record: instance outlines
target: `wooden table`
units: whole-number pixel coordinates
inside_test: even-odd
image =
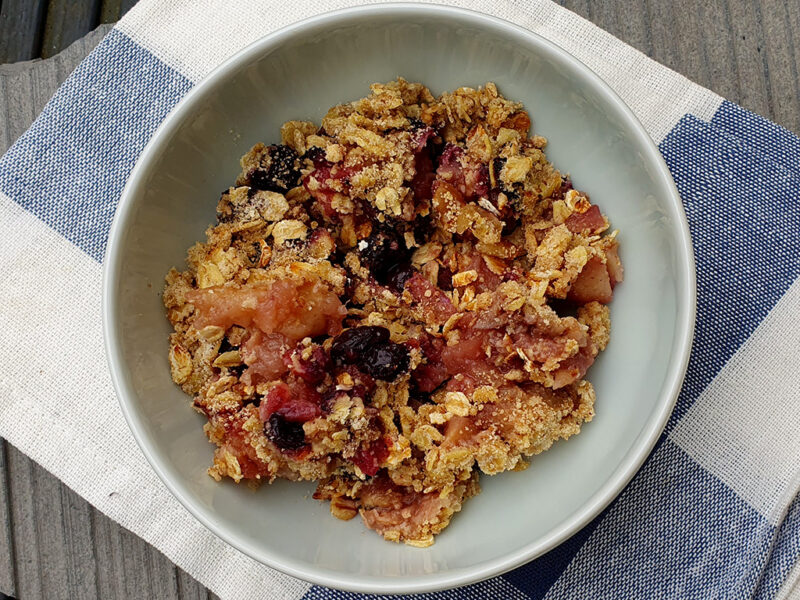
[[[138,0],[0,0],[0,64],[54,56],[71,44],[102,24],[115,22],[135,4]]]
[[[23,599],[95,599],[110,600],[118,598],[202,599],[214,596],[142,540],[118,526],[5,441],[0,448],[0,591]],[[800,2],[780,0],[605,0],[564,0],[560,2],[658,61],[727,98],[800,134]],[[0,66],[0,107],[14,94],[27,93],[27,102],[16,101],[14,118],[0,119],[0,153],[28,126],[60,82],[101,37],[103,30],[84,38],[54,58],[31,65]],[[93,8],[133,3],[92,0]],[[0,23],[0,45],[4,44],[4,29]],[[45,0],[24,0],[39,7]],[[11,0],[0,0],[3,10]]]

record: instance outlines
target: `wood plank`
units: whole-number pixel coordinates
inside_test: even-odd
[[[613,10],[613,17],[616,23],[615,30],[619,32],[619,37],[637,49],[648,55],[652,55],[651,18],[648,9],[647,2],[643,1],[636,8],[615,6]],[[607,3],[599,3],[603,6],[614,6]]]
[[[11,448],[13,454],[14,496],[6,498],[0,488],[0,502],[7,515],[6,522],[12,527],[9,535],[3,537],[0,523],[0,555],[7,557],[0,563],[1,589],[4,593],[17,593],[24,598],[107,598],[142,597],[172,600],[179,598],[177,568],[159,552],[100,513],[51,475],[16,450]],[[78,41],[52,60],[0,66],[0,106],[9,107],[0,116],[0,139],[0,153],[23,132],[53,94],[58,86],[111,27],[105,25]],[[186,598],[207,598],[205,588],[182,572],[181,585]],[[25,578],[23,585],[14,587],[14,564],[22,564],[18,575]],[[14,541],[19,541],[22,547],[15,551]]]
[[[0,140],[10,145],[25,131],[37,113],[32,102],[33,78],[31,70],[17,69],[10,69],[0,74],[0,99],[7,103],[4,115],[0,116],[0,124],[4,130],[4,135],[0,136]]]
[[[800,53],[800,3],[786,3],[779,0],[729,0],[699,4],[694,0],[678,0],[671,2],[656,0],[638,0],[635,4],[618,0],[596,3],[585,0],[559,0],[562,5],[586,18],[665,65],[728,99],[781,124],[796,133],[800,133],[800,78],[798,74]]]
[[[209,600],[209,593],[207,589],[184,571],[178,567],[177,572],[177,579],[179,596],[180,600]]]
[[[51,96],[57,88],[75,69],[80,63],[95,47],[112,28],[112,24],[102,24],[92,31],[80,39],[76,41],[66,49],[48,61],[56,79],[56,85],[50,95]]]
[[[692,0],[697,30],[697,34],[701,41],[701,57],[707,74],[705,80],[709,82],[709,87],[722,96],[735,101],[742,94],[736,78],[730,76],[736,69],[733,50],[734,43],[731,26],[731,16],[724,3],[716,2],[707,2],[699,4]],[[688,9],[688,4],[683,10]]]
[[[783,0],[763,0],[759,3],[766,46],[764,51],[770,75],[767,79],[773,99],[773,107],[776,120],[795,132],[800,132],[800,77],[797,72],[800,59],[800,11],[789,9],[789,4]]]
[[[112,25],[102,25],[53,58],[45,61],[39,60],[0,66],[0,105],[6,109],[0,115],[0,153],[4,152],[27,128],[44,107],[58,87],[83,59],[110,30]]]
[[[181,598],[206,599],[205,589],[184,573],[182,584],[187,596],[179,595],[177,569],[166,557],[140,538],[124,529],[97,511],[53,476],[10,446],[11,502],[14,540],[23,542],[14,546],[14,558],[17,569],[16,593],[22,598],[69,598],[73,599],[146,598],[157,600],[177,600]]]
[[[16,594],[12,543],[13,541],[10,498],[9,493],[9,480],[7,460],[7,449],[4,439],[0,444],[0,549],[9,549],[5,552],[0,551],[0,593],[12,596]]]
[[[102,0],[99,19],[100,23],[112,23],[118,21],[122,15],[121,4],[121,0]]]
[[[14,538],[15,585],[16,593],[20,598],[43,598],[43,584],[39,558],[39,543],[35,523],[33,462],[9,444],[7,458],[10,476],[9,487],[11,506],[12,533]]]
[[[796,9],[790,9],[788,3],[784,5],[786,22],[789,24],[789,40],[793,58],[791,65],[790,70],[786,71],[782,70],[774,70],[771,81],[782,80],[786,82],[785,85],[793,86],[796,91],[796,96],[800,102],[800,57],[800,10]],[[793,125],[789,125],[788,122],[780,121],[780,123],[792,130],[796,133],[800,134],[800,109],[788,117]]]
[[[580,15],[589,20],[592,20],[589,16],[591,8],[592,0],[558,0],[558,3],[562,6]]]
[[[73,494],[56,478],[12,448],[9,454],[10,488],[13,496],[19,497],[20,490],[28,499],[29,510],[14,512],[13,519],[15,541],[32,534],[36,542],[30,552],[25,552],[25,568],[18,570],[17,588],[21,597],[66,598],[85,598],[93,596],[95,566],[90,556],[86,555],[88,504]],[[35,583],[36,597],[32,593],[28,579],[38,579]],[[70,539],[68,532],[82,531],[83,535]],[[64,498],[70,494],[77,500],[71,503]]]
[[[123,16],[135,5],[138,0],[102,0],[100,15],[100,23],[109,23],[117,21]]]
[[[735,67],[732,72],[738,78],[739,97],[729,99],[752,111],[774,119],[775,113],[769,86],[767,82],[768,74],[763,53],[765,47],[764,36],[756,4],[751,0],[728,0],[730,19],[730,29]]]
[[[100,12],[100,0],[50,0],[43,35],[41,57],[46,58],[54,56],[73,42],[79,39],[92,30],[98,25]]]
[[[92,521],[92,516],[95,510],[89,503],[49,473],[40,468],[39,478],[55,481],[60,493],[61,504],[60,513],[62,522],[64,545],[66,549],[66,559],[65,563],[67,591],[71,600],[93,600],[97,597],[96,578],[100,568],[94,552]],[[54,593],[50,597],[61,597]],[[63,588],[59,588],[56,592],[61,592]]]
[[[1,0],[0,5],[0,64],[32,59],[40,55],[42,35],[47,4],[47,0]]]
[[[671,2],[664,2],[660,0],[647,0],[644,5],[648,16],[648,26],[650,30],[651,44],[651,52],[647,54],[652,58],[674,70],[684,73],[680,67],[680,49],[672,43],[675,37],[676,21],[675,13]]]
[[[174,600],[179,598],[176,567],[158,551],[142,539],[126,530],[98,511],[94,511],[92,519],[95,554],[98,558],[97,589],[97,599],[140,598]]]
[[[102,3],[100,15],[100,23],[110,23],[119,20],[123,16],[136,4],[138,0],[102,0]]]

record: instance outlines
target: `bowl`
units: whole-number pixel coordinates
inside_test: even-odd
[[[554,548],[590,521],[620,492],[649,454],[671,412],[686,368],[694,322],[695,288],[691,243],[680,199],[659,152],[631,111],[595,74],[563,50],[528,31],[495,18],[451,7],[398,4],[348,9],[308,19],[267,36],[238,53],[201,82],[174,108],[142,153],[123,192],[110,235],[104,266],[104,330],[110,367],[121,408],[146,458],[173,494],[206,527],[234,547],[269,566],[314,583],[360,592],[400,593],[423,592],[463,585],[505,572]],[[183,265],[186,251],[214,220],[217,198],[239,171],[238,160],[255,142],[275,143],[281,123],[289,119],[320,120],[330,106],[366,95],[371,82],[392,80],[398,76],[425,83],[435,92],[494,81],[506,97],[524,102],[532,117],[534,131],[549,138],[548,157],[601,207],[618,230],[626,276],[612,304],[612,341],[588,374],[597,391],[596,416],[578,436],[533,459],[527,471],[482,478],[483,493],[468,502],[432,547],[421,549],[388,542],[364,528],[359,518],[345,523],[330,516],[327,505],[310,498],[315,485],[280,481],[256,491],[229,483],[216,483],[206,473],[213,450],[202,431],[203,417],[192,411],[189,400],[170,379],[166,339],[171,330],[160,300],[164,277],[170,267]]]

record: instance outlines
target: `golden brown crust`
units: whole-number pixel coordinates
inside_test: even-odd
[[[346,520],[360,513],[366,524],[390,540],[428,546],[467,499],[478,492],[478,471],[490,474],[525,468],[526,459],[575,434],[594,415],[594,390],[583,374],[610,338],[608,302],[622,272],[606,217],[545,159],[545,138],[530,136],[531,119],[520,104],[503,98],[492,83],[478,89],[462,88],[435,98],[423,85],[400,80],[372,85],[369,97],[331,108],[318,128],[311,122],[289,121],[280,130],[282,146],[255,145],[242,159],[237,184],[223,193],[217,208],[218,222],[188,252],[186,272],[169,271],[163,299],[174,332],[170,337],[169,359],[172,376],[208,419],[205,431],[216,447],[210,476],[257,483],[282,478],[320,481],[315,497],[330,500],[332,515]],[[401,355],[391,376],[336,358],[333,346],[343,328],[386,330],[385,348]],[[576,317],[558,313],[572,303]]]

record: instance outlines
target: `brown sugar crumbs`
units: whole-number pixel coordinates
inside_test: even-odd
[[[318,481],[315,498],[329,501],[332,515],[345,520],[360,514],[365,524],[388,540],[426,547],[479,488],[479,475],[524,469],[528,458],[573,435],[594,416],[594,391],[584,374],[609,341],[609,303],[622,275],[615,233],[600,210],[544,157],[545,138],[530,135],[531,119],[521,104],[505,99],[491,82],[477,89],[463,87],[435,98],[425,86],[400,80],[372,86],[368,97],[331,108],[320,124],[290,120],[280,128],[281,144],[254,146],[241,160],[242,172],[217,203],[217,224],[188,253],[188,270],[168,273],[164,301],[172,327],[169,355],[172,376],[208,420],[204,431],[216,447],[210,476],[257,483],[278,478]]]

